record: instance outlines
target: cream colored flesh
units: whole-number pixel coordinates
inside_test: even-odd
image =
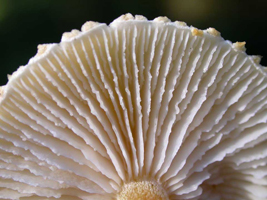
[[[139,181],[135,182],[131,182],[123,185],[121,190],[118,194],[116,198],[118,199],[116,200],[167,200],[169,199],[167,194],[166,193],[166,192],[162,186],[157,183],[153,181]]]
[[[244,43],[232,43],[221,38],[219,32],[212,28],[203,31],[186,25],[182,22],[171,22],[166,18],[158,18],[153,21],[148,21],[142,16],[124,15],[109,25],[89,22],[84,25],[81,32],[77,30],[64,34],[61,43],[39,46],[38,54],[11,76],[8,84],[0,90],[0,199],[53,199],[112,200],[136,199],[134,195],[143,200],[152,194],[154,200],[159,199],[169,200],[182,199],[248,199],[263,200],[267,198],[267,114],[267,85],[266,70],[255,61],[255,57],[248,56],[244,51]]]

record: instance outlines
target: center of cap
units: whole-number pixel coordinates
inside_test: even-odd
[[[169,200],[169,199],[166,192],[162,187],[162,186],[155,182],[151,181],[141,181],[139,182],[132,182],[125,184],[124,185],[122,188],[120,192],[117,196],[117,200]]]

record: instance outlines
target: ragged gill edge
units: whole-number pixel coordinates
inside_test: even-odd
[[[217,38],[217,39],[228,43],[234,51],[245,54],[256,69],[262,73],[267,78],[267,68],[260,65],[261,56],[256,56],[254,55],[250,56],[246,54],[245,42],[237,42],[233,43],[228,40],[224,40],[221,36],[220,32],[213,28],[209,28],[205,30],[201,30],[191,26],[189,27],[185,22],[179,21],[171,22],[171,20],[166,17],[157,17],[153,20],[149,20],[145,17],[141,15],[137,15],[133,16],[132,14],[129,13],[122,15],[109,24],[109,28],[115,28],[124,24],[125,23],[135,23],[136,25],[139,23],[155,23],[159,25],[171,25],[176,27],[180,29],[190,29],[192,36],[197,37],[211,36]],[[100,23],[91,21],[89,21],[82,24],[81,31],[76,29],[72,30],[73,31],[63,33],[60,43],[44,44],[38,45],[38,50],[36,55],[30,59],[27,65],[19,67],[13,74],[9,76],[8,83],[4,86],[0,86],[0,105],[5,97],[9,87],[15,79],[22,75],[24,71],[32,65],[32,64],[37,62],[48,55],[54,48],[58,48],[61,44],[66,42],[70,42],[83,36],[90,33],[94,29],[103,27],[104,26],[108,26],[104,23]]]

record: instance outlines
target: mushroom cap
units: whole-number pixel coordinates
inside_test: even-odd
[[[63,34],[60,44],[39,45],[37,55],[10,76],[8,84],[0,88],[0,199],[94,199],[103,200],[128,198],[133,194],[149,196],[150,192],[158,199],[253,199],[262,200],[267,198],[267,97],[267,78],[266,69],[259,65],[259,57],[246,55],[244,42],[232,43],[223,39],[218,31],[213,28],[202,30],[188,26],[183,22],[171,22],[167,17],[159,17],[150,22],[143,16],[127,14],[116,19],[109,25],[93,22],[86,22],[80,31],[76,30]]]

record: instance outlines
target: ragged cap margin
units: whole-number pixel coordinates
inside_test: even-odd
[[[267,67],[260,65],[261,56],[254,55],[250,56],[246,54],[245,50],[246,50],[245,46],[246,42],[238,42],[232,43],[232,42],[221,37],[220,32],[213,28],[208,28],[205,30],[200,30],[192,26],[189,27],[185,22],[178,21],[172,22],[166,17],[158,17],[153,20],[147,20],[147,18],[141,15],[137,15],[133,16],[132,14],[128,13],[119,17],[109,24],[108,28],[114,28],[125,25],[143,23],[156,23],[160,26],[174,26],[182,30],[185,29],[190,29],[193,36],[198,37],[215,37],[223,42],[226,42],[230,46],[236,51],[243,54],[248,57],[251,63],[257,70],[267,77]],[[47,56],[53,49],[58,48],[65,43],[68,43],[83,36],[88,34],[93,31],[100,29],[105,26],[108,26],[104,23],[101,23],[89,21],[82,25],[81,31],[75,29],[70,32],[63,33],[60,43],[44,44],[38,46],[38,51],[36,55],[30,59],[27,65],[21,66],[10,76],[7,84],[3,86],[0,86],[0,105],[5,98],[8,90],[8,89],[14,80],[20,77],[24,71],[29,68],[32,64],[37,62]]]

